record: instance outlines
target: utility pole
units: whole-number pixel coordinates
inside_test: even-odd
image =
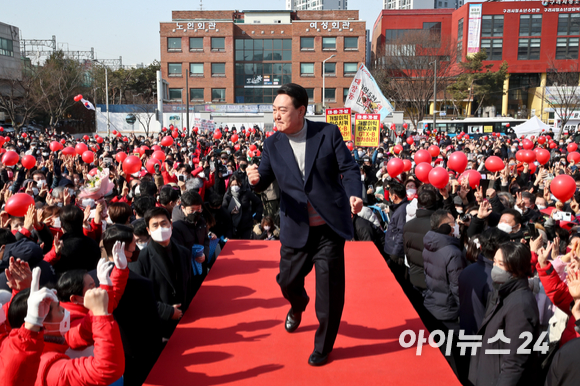
[[[434,97],[433,116],[433,130],[436,130],[436,114],[437,94],[437,60],[436,60],[432,63],[434,63]]]
[[[189,103],[190,99],[188,81],[189,75],[189,71],[190,70],[186,69],[186,135],[189,136]]]

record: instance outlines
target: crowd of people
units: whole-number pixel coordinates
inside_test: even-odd
[[[228,239],[280,240],[280,190],[276,181],[258,195],[248,180],[246,169],[261,162],[260,152],[270,136],[285,135],[253,128],[224,127],[214,131],[165,129],[149,136],[117,133],[104,138],[97,135],[78,138],[53,130],[4,136],[2,153],[15,152],[20,158],[0,164],[2,210],[0,220],[0,377],[6,385],[110,385],[122,378],[125,385],[141,385]],[[516,155],[523,142],[513,134],[473,137],[409,131],[398,136],[384,128],[378,148],[348,148],[360,167],[362,212],[351,215],[355,241],[373,241],[428,329],[454,334],[456,341],[464,336],[482,336],[475,355],[461,353],[455,343],[446,357],[462,384],[549,385],[580,384],[580,373],[573,359],[580,351],[580,242],[575,214],[580,213],[580,191],[564,203],[551,194],[550,183],[559,174],[571,175],[580,189],[580,172],[568,155],[574,151],[567,145],[580,143],[580,135],[570,134],[559,139],[554,147],[533,138],[534,146],[550,150],[550,161],[544,164],[519,162]],[[476,170],[483,179],[474,187],[464,175],[449,169],[449,184],[439,189],[415,176],[413,168],[392,177],[386,165],[392,157],[414,162],[416,152],[436,145],[440,151],[430,164],[446,168],[451,154],[458,151],[467,155],[467,170]],[[505,168],[495,173],[486,169],[485,160],[492,156],[501,157]],[[140,160],[137,169],[128,167],[124,160],[132,156]],[[33,204],[17,213],[24,196],[32,198]],[[31,154],[37,160],[33,166],[23,160]],[[501,354],[485,354],[490,349],[509,351]],[[531,343],[521,350],[526,338]]]

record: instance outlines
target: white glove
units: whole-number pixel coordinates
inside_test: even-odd
[[[109,264],[107,260],[105,258],[101,258],[98,263],[97,268],[97,277],[100,283],[100,285],[106,285],[111,286],[113,285],[112,281],[110,277],[110,272],[112,271],[113,265]]]
[[[122,242],[117,241],[114,245],[112,250],[113,258],[116,268],[122,270],[127,268],[127,259],[124,252],[125,248],[125,242],[120,243]]]
[[[49,312],[51,302],[58,302],[58,299],[55,293],[45,287],[39,290],[40,268],[37,267],[32,270],[32,280],[29,298],[28,298],[27,303],[28,307],[27,314],[24,321],[33,325],[41,327],[45,318]]]

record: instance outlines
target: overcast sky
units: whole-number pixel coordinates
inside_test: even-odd
[[[80,51],[90,51],[93,46],[98,59],[117,59],[122,56],[123,64],[148,64],[160,58],[159,47],[159,23],[171,21],[171,11],[199,9],[200,5],[199,1],[168,0],[164,1],[146,0],[102,0],[98,2],[88,2],[64,0],[27,0],[13,1],[8,0],[3,2],[0,14],[0,21],[20,28],[22,39],[51,39],[54,34],[60,49]],[[230,0],[213,1],[203,0],[203,9],[246,10],[285,9],[285,0],[244,0],[243,2]],[[348,0],[348,6],[350,10],[359,9],[359,19],[367,21],[367,29],[371,29],[382,8],[383,0]],[[245,8],[239,7],[242,2]]]

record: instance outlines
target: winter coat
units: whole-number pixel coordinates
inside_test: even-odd
[[[509,280],[498,288],[494,303],[490,303],[478,335],[483,336],[482,347],[478,348],[476,356],[471,358],[469,374],[469,379],[475,386],[490,385],[502,386],[513,385],[531,386],[539,383],[535,373],[538,367],[535,350],[529,354],[521,354],[516,352],[525,340],[519,336],[524,332],[531,333],[533,338],[527,348],[531,350],[539,337],[539,312],[535,297],[529,286],[527,278],[514,279]],[[497,336],[499,329],[503,330],[503,335],[508,339],[510,343],[498,340],[491,344],[489,340]],[[509,354],[486,354],[485,350],[509,350]]]
[[[423,242],[424,237],[431,229],[430,218],[434,210],[422,209],[417,209],[415,218],[406,223],[403,229],[404,250],[409,266],[409,275],[411,283],[416,287],[422,289],[426,289],[423,256],[424,245]]]
[[[278,227],[274,225],[274,229],[272,230],[271,237],[272,238],[268,239],[268,234],[263,229],[261,225],[262,224],[256,224],[253,229],[251,238],[254,240],[279,240],[280,231]]]
[[[464,253],[460,240],[452,236],[440,234],[430,230],[425,236],[423,241],[425,248],[423,252],[424,267],[427,290],[425,291],[424,304],[425,308],[430,311],[433,316],[439,320],[444,321],[452,321],[457,319],[459,315],[459,277],[466,264]]]
[[[12,330],[9,335],[5,337],[0,346],[0,377],[2,385],[11,386],[34,386],[36,378],[36,372],[29,370],[38,368],[42,352],[44,348],[44,331],[34,332],[26,329],[23,324],[20,328]]]
[[[238,199],[241,205],[239,209],[242,216],[236,229],[235,235],[239,236],[246,230],[251,230],[253,227],[254,213],[256,214],[255,219],[259,221],[261,220],[263,209],[261,201],[252,191],[242,189],[239,193]],[[229,189],[223,198],[222,207],[231,212],[230,207],[230,202],[234,199]]]
[[[491,278],[491,271],[494,263],[480,254],[476,262],[466,267],[461,273],[459,277],[459,307],[460,326],[462,330],[465,330],[465,334],[472,335],[478,331],[483,321],[486,312],[489,294],[493,291],[493,282]]]
[[[62,237],[63,245],[60,260],[54,264],[54,268],[58,274],[69,270],[76,269],[83,269],[87,271],[91,271],[97,267],[98,261],[101,257],[101,251],[97,242],[93,239],[79,232],[80,233],[65,233]]]
[[[580,339],[574,339],[559,349],[559,350],[555,355],[548,373],[545,385],[548,386],[555,386],[580,385],[580,366],[578,366],[578,359],[580,356]]]
[[[403,258],[404,254],[403,229],[406,221],[406,208],[409,203],[406,197],[400,203],[392,206],[390,212],[391,216],[385,236],[385,246],[384,250],[387,255]]]
[[[204,218],[200,217],[198,221],[194,224],[184,220],[174,221],[173,224],[172,241],[176,242],[190,251],[193,245],[204,245],[204,253],[207,259],[209,256],[209,241],[207,225]]]

